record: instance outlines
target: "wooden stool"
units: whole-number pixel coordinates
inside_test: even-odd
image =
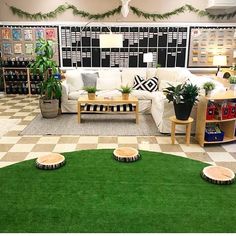
[[[186,144],[189,145],[190,143],[191,123],[192,125],[193,119],[194,118],[189,117],[188,120],[179,120],[175,118],[177,117],[173,116],[168,119],[172,122],[171,131],[171,140],[173,145],[175,142],[175,129],[176,125],[186,125]]]

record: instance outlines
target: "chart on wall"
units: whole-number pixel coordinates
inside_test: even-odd
[[[35,48],[37,44],[37,39],[42,38],[48,40],[52,40],[54,43],[54,58],[59,64],[58,35],[58,26],[33,26],[5,25],[0,27],[0,37],[1,45],[2,57],[4,61],[29,61],[34,60],[35,56]]]
[[[111,31],[114,33],[119,33],[123,34],[123,48],[99,48],[99,33],[109,33],[109,29],[107,27],[95,26],[86,27],[66,26],[61,26],[61,36],[62,67],[144,67],[156,67],[158,63],[163,67],[185,67],[188,27],[127,27],[121,26],[111,27]],[[143,60],[143,53],[151,52],[153,55],[153,61],[148,65]]]
[[[227,65],[232,65],[234,61],[233,52],[236,48],[236,27],[190,27],[189,53],[188,58],[188,67],[213,67],[213,55],[227,55]]]

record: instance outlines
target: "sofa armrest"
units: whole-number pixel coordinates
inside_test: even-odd
[[[63,101],[67,101],[68,100],[69,92],[69,87],[65,79],[64,82],[63,80],[61,84],[62,86],[62,95],[61,100]]]

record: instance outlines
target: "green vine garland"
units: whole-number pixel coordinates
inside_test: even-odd
[[[70,9],[72,10],[74,16],[79,16],[93,20],[101,20],[105,18],[108,18],[117,14],[120,14],[122,6],[120,4],[118,7],[106,12],[99,14],[91,14],[87,12],[80,10],[72,4],[68,4],[60,5],[53,11],[44,14],[40,12],[33,14],[27,12],[13,6],[9,6],[7,3],[5,4],[9,7],[13,14],[18,16],[22,18],[24,17],[28,19],[35,20],[43,20],[58,17],[56,16]],[[218,19],[222,19],[226,18],[228,19],[232,18],[236,16],[236,11],[232,12],[233,13],[219,14],[215,15],[203,10],[198,9],[186,3],[185,5],[174,10],[173,11],[161,14],[144,12],[137,8],[132,6],[129,7],[133,13],[139,17],[143,17],[146,19],[150,19],[156,21],[157,19],[162,20],[170,18],[171,16],[178,15],[185,12],[193,12],[201,17],[205,16],[213,20]]]

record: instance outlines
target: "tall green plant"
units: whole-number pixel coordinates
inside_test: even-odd
[[[56,61],[53,60],[53,54],[54,56],[53,47],[53,43],[52,41],[48,41],[40,38],[37,42],[36,45],[35,54],[36,52],[36,58],[34,62],[30,64],[30,68],[31,72],[35,75],[39,74],[43,77],[43,81],[40,85],[40,89],[41,97],[46,100],[47,99],[59,99],[61,96],[61,82],[53,76],[58,72],[58,67]]]

